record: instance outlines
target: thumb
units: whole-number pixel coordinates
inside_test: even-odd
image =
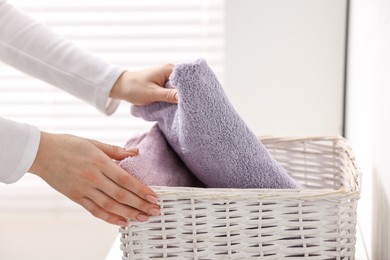
[[[158,87],[157,89],[156,87],[156,91],[155,95],[156,101],[161,101],[171,103],[177,103],[178,101],[178,94],[176,89],[172,89],[168,88]]]
[[[119,160],[123,159],[130,156],[137,156],[139,151],[138,148],[128,148],[128,149],[121,147],[113,145],[102,143],[98,141],[92,140],[90,140],[94,145],[112,159]]]

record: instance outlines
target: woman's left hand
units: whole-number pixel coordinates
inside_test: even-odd
[[[125,71],[119,78],[113,87],[110,94],[111,98],[124,100],[136,105],[146,105],[154,102],[161,101],[172,103],[177,103],[178,97],[177,91],[174,89],[170,89],[164,88],[164,86],[169,77],[172,72],[174,65],[170,64],[167,64],[162,66],[135,72]]]

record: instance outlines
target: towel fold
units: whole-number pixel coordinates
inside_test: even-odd
[[[264,146],[246,125],[231,105],[215,75],[204,60],[198,60],[192,63],[176,65],[170,77],[170,83],[177,88],[179,95],[179,101],[177,105],[160,102],[149,105],[132,107],[132,114],[150,121],[156,121],[169,144],[193,174],[208,187],[235,188],[298,188],[297,184],[273,158]]]
[[[134,137],[127,141],[125,148],[135,147],[139,148],[139,155],[132,157],[128,157],[119,162],[119,166],[120,166],[139,180],[145,184],[149,185],[166,186],[181,186],[204,187],[204,185],[190,172],[166,141],[157,125],[154,125],[150,131],[139,136]]]

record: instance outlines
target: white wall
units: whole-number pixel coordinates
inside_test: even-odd
[[[283,135],[292,136],[315,135],[327,135],[342,134],[342,107],[343,93],[346,5],[346,0],[244,0],[240,1],[232,0],[226,0],[226,71],[224,85],[227,93],[234,106],[255,133],[261,135]]]
[[[390,166],[389,162],[390,148],[390,23],[390,1],[384,0],[351,0],[350,19],[350,31],[348,68],[347,136],[363,169],[363,186],[358,216],[360,220],[367,249],[372,259],[390,259],[390,219],[390,192],[388,188],[390,181]]]

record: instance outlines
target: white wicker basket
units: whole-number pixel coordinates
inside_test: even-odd
[[[301,183],[306,188],[297,190],[259,189],[229,189],[166,187],[152,187],[157,192],[162,216],[152,217],[146,222],[129,221],[128,226],[120,228],[123,259],[277,259],[355,259],[356,209],[360,191],[360,172],[357,168],[349,147],[342,137],[314,137],[312,138],[261,138],[262,142],[266,146],[277,161],[281,163],[293,178]]]

